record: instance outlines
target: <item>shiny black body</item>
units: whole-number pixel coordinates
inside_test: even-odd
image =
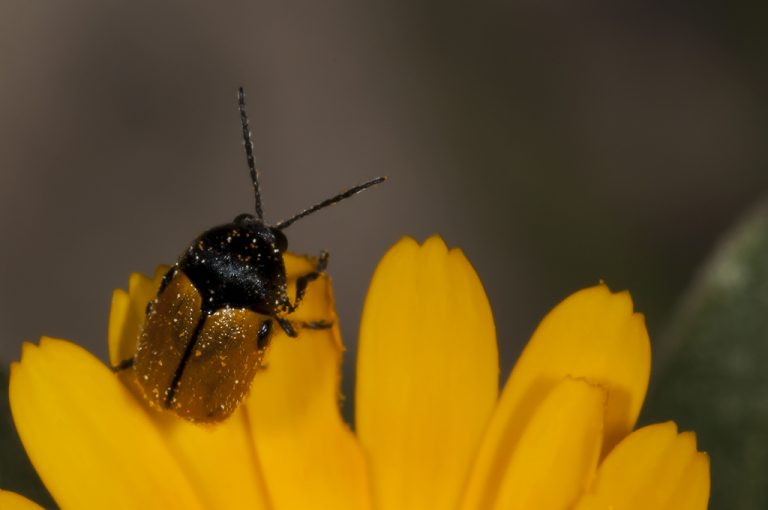
[[[280,312],[288,311],[291,307],[287,292],[285,271],[282,254],[287,249],[285,236],[279,231],[264,224],[251,215],[240,215],[234,222],[213,228],[200,235],[188,248],[178,261],[177,268],[183,271],[201,294],[203,312],[210,314],[223,307],[244,308],[263,315],[274,317]]]

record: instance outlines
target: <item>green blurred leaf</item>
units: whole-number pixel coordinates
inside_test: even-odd
[[[711,455],[712,493],[710,508],[734,510],[768,508],[768,368],[768,201],[755,210],[728,235],[699,277],[663,337],[656,360],[661,372],[653,376],[654,380],[643,417],[643,423],[674,419],[684,430],[695,430],[699,439],[699,447]]]
[[[0,366],[0,488],[17,492],[35,501],[46,508],[56,508],[55,504],[37,475],[28,459],[14,427],[11,415],[8,398],[8,372]]]

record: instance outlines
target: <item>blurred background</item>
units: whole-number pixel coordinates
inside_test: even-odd
[[[495,312],[504,376],[539,319],[566,294],[603,278],[613,290],[629,289],[655,340],[681,294],[721,234],[761,196],[768,183],[766,34],[759,22],[761,5],[749,2],[543,1],[464,3],[456,2],[250,1],[245,3],[44,1],[0,4],[0,279],[0,360],[4,365],[19,357],[21,342],[47,335],[71,339],[105,358],[107,317],[113,288],[126,286],[130,271],[152,272],[159,263],[170,264],[199,232],[253,208],[235,99],[237,85],[245,86],[267,219],[276,221],[356,183],[382,174],[390,177],[388,184],[292,226],[288,232],[294,252],[329,251],[349,369],[353,369],[357,328],[368,281],[381,254],[403,234],[422,239],[436,232],[464,250],[483,280]],[[344,390],[351,397],[350,375]]]
[[[108,3],[84,1],[7,3],[0,7],[0,112],[0,335],[2,363],[18,359],[21,342],[44,334],[75,340],[103,357],[111,290],[126,286],[130,271],[152,272],[159,263],[171,264],[196,234],[253,207],[234,94],[239,84],[246,90],[267,219],[277,221],[348,186],[378,175],[389,175],[388,184],[290,227],[290,248],[299,252],[329,251],[345,340],[353,357],[359,317],[369,278],[381,254],[403,234],[422,240],[435,231],[466,252],[482,278],[494,308],[504,364],[507,368],[541,316],[567,293],[603,279],[615,290],[629,288],[653,335],[720,234],[762,193],[768,183],[764,37],[749,33],[751,18],[738,4],[696,4],[695,11],[652,2],[491,2],[468,8],[457,2],[390,2],[385,5],[355,2]]]

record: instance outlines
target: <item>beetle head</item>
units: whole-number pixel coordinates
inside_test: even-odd
[[[233,222],[235,226],[257,232],[257,235],[269,244],[273,244],[283,254],[287,249],[288,244],[287,237],[278,227],[265,225],[263,221],[249,213],[244,213],[237,216]]]

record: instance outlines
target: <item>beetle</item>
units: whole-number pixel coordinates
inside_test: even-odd
[[[321,252],[312,271],[297,278],[295,296],[289,298],[283,255],[287,249],[287,239],[283,230],[300,219],[384,181],[386,177],[380,177],[351,188],[274,225],[267,225],[264,220],[243,88],[238,89],[238,102],[247,162],[255,198],[255,214],[241,214],[232,221],[205,231],[192,242],[164,276],[155,298],[147,305],[145,321],[135,355],[112,368],[116,371],[132,368],[145,397],[153,407],[172,410],[181,417],[194,422],[219,422],[231,415],[248,393],[252,381],[262,364],[276,325],[290,337],[296,337],[300,328],[320,329],[329,328],[332,324],[322,321],[295,323],[285,317],[299,307],[309,284],[321,275],[328,263],[328,253]]]

